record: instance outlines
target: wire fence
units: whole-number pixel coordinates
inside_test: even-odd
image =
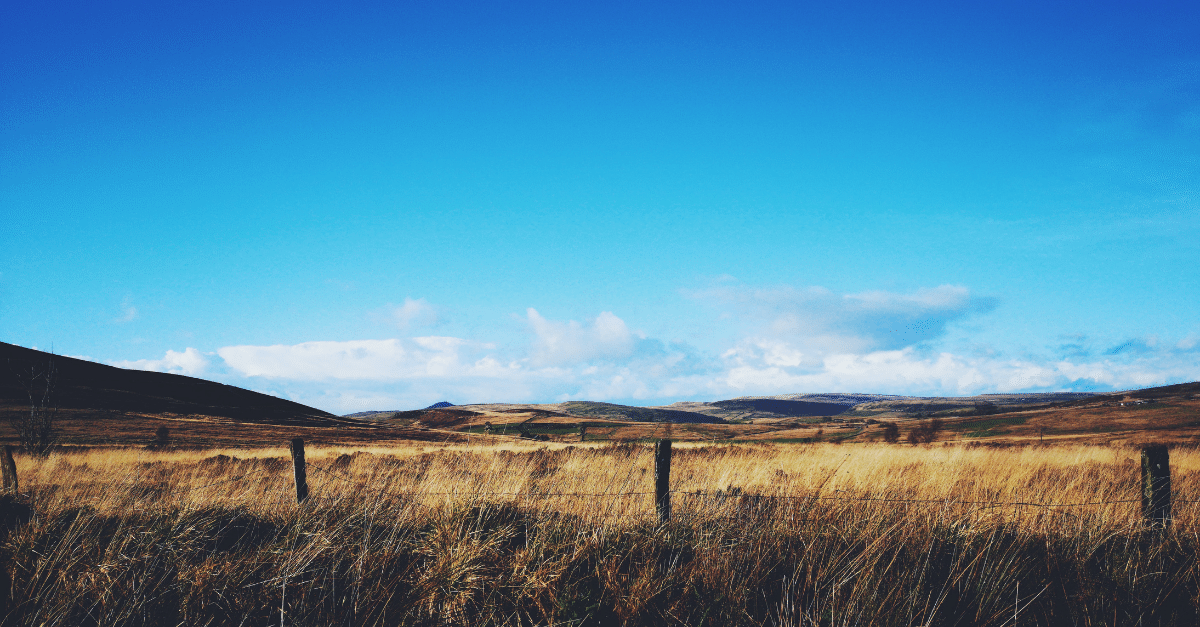
[[[305,460],[302,465],[325,479],[317,493],[301,497],[321,501],[343,500],[352,495],[330,488],[337,483],[360,492],[370,492],[401,499],[418,507],[433,507],[422,500],[432,497],[447,497],[467,501],[494,500],[511,500],[534,507],[545,507],[570,499],[590,499],[597,503],[587,514],[604,518],[644,517],[653,513],[658,499],[674,497],[677,505],[686,511],[724,508],[734,513],[757,510],[767,510],[807,503],[829,502],[919,505],[976,510],[1028,508],[1058,510],[1144,504],[1145,497],[1107,498],[1059,502],[1024,499],[997,499],[922,498],[874,494],[817,488],[798,494],[756,493],[734,489],[692,489],[676,488],[663,491],[633,489],[577,491],[534,487],[515,490],[489,490],[467,484],[463,489],[420,489],[420,479],[397,483],[395,475],[366,479],[352,476],[335,468],[335,464],[321,464]],[[269,502],[280,504],[297,499],[284,470],[289,466],[276,458],[269,462],[260,462],[257,468],[224,467],[223,463],[212,464],[210,472],[235,471],[237,476],[220,478],[197,485],[189,483],[174,488],[156,483],[163,490],[185,489],[192,492],[266,479],[260,497],[271,492]],[[613,481],[611,485],[628,486],[635,482],[632,477],[638,468],[632,464],[625,481]],[[1197,504],[1200,500],[1172,494],[1170,501],[1176,504]],[[126,481],[132,489],[142,481],[140,472]]]
[[[1114,499],[1056,503],[1021,500],[977,500],[881,497],[844,494],[823,494],[819,492],[803,495],[759,494],[740,492],[690,490],[675,490],[667,491],[673,495],[720,501],[744,500],[750,502],[793,501],[824,501],[951,505],[989,508],[1006,507],[1070,508],[1141,503],[1141,498]],[[386,486],[375,486],[322,466],[308,462],[307,467],[350,485],[366,489],[370,488],[400,496],[422,495],[427,496],[515,497],[612,498],[617,497],[656,496],[654,491],[586,492],[493,491],[466,490],[453,492],[431,491],[393,491]],[[1200,503],[1199,499],[1185,499],[1176,497],[1172,500],[1177,503]]]

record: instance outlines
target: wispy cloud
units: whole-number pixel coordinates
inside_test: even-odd
[[[127,296],[122,302],[120,315],[112,321],[118,323],[128,323],[138,318],[139,314],[138,310],[135,306],[131,304],[130,300]]]
[[[839,294],[822,287],[795,288],[788,286],[760,288],[740,286],[719,286],[686,293],[694,299],[722,308],[734,319],[744,321],[753,335],[785,341],[796,348],[792,350],[798,360],[805,354],[859,353],[877,350],[895,350],[940,338],[952,322],[993,310],[997,299],[972,295],[966,287],[950,285],[920,289],[910,293],[875,291],[846,294]]]
[[[433,326],[440,320],[436,308],[423,298],[417,299],[405,298],[404,303],[392,309],[391,314],[393,322],[398,329],[405,331],[415,328]]]
[[[1140,356],[1157,354],[1162,355],[1195,353],[1200,352],[1200,335],[1192,333],[1176,341],[1167,341],[1156,335],[1150,335],[1127,339],[1113,346],[1103,353],[1107,356],[1135,355]]]
[[[380,381],[432,377],[490,376],[503,373],[504,367],[495,359],[484,357],[471,361],[466,354],[478,351],[483,346],[460,338],[430,336],[401,339],[339,341],[315,341],[292,345],[255,346],[249,345],[223,347],[216,352],[231,367],[245,376],[317,381],[326,380],[375,380]]]

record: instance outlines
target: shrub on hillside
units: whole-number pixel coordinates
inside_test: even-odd
[[[942,420],[938,418],[934,418],[930,420],[923,421],[909,432],[907,439],[910,444],[927,444],[936,441],[939,433],[944,426]]]
[[[883,429],[883,438],[885,442],[894,444],[899,441],[900,435],[899,427],[893,422],[885,422]]]

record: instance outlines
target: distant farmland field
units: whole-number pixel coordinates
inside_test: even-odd
[[[312,448],[308,453],[309,501],[296,504],[290,459],[282,448],[157,451],[105,448],[55,454],[45,460],[17,456],[22,496],[36,511],[31,521],[10,531],[4,544],[6,625],[351,625],[1034,625],[1194,625],[1200,577],[1197,561],[1200,484],[1200,453],[1184,447],[1172,450],[1175,521],[1165,532],[1146,529],[1140,517],[1137,449],[1071,445],[1003,448],[866,444],[678,444],[672,464],[672,519],[663,525],[654,513],[651,447],[634,443],[548,444],[497,439],[495,444],[426,444]]]

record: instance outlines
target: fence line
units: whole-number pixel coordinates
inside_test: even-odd
[[[435,496],[456,496],[467,495],[490,496],[527,496],[548,497],[552,496],[567,497],[604,497],[627,496],[643,496],[656,494],[652,492],[613,492],[591,493],[545,492],[498,492],[463,490],[465,491],[449,492],[405,491],[404,494],[415,494]],[[309,462],[308,467],[363,488],[375,488],[370,484],[350,478],[347,476]]]
[[[826,501],[919,504],[934,504],[952,506],[975,506],[979,509],[1010,507],[1065,508],[1117,505],[1141,502],[1143,518],[1153,526],[1162,527],[1171,523],[1171,503],[1200,504],[1200,499],[1175,498],[1171,491],[1169,456],[1165,446],[1151,446],[1143,448],[1142,487],[1140,498],[1134,498],[1062,503],[1029,501],[971,500],[861,496],[822,493],[819,488],[809,494],[751,494],[737,490],[723,491],[670,489],[670,440],[663,439],[654,449],[654,491],[580,492],[499,491],[467,490],[429,492],[416,489],[397,489],[388,483],[382,484],[359,480],[325,466],[304,460],[304,440],[297,438],[290,441],[297,501],[303,503],[308,497],[307,468],[362,489],[374,490],[394,496],[521,497],[534,499],[557,498],[620,498],[654,496],[654,508],[663,522],[670,519],[670,495],[680,495],[691,503],[696,498],[719,503],[731,502],[753,506],[766,502]],[[265,464],[258,469],[246,471],[236,477],[218,480],[198,486],[187,486],[191,492],[271,474],[279,469]],[[0,458],[0,470],[4,470],[4,488],[15,492],[17,485],[15,464]],[[611,501],[600,517],[622,517],[610,515]],[[633,476],[632,468],[625,481],[629,482]],[[414,499],[413,504],[428,508]]]
[[[1049,503],[1026,501],[968,501],[949,499],[914,499],[823,495],[819,493],[807,495],[782,495],[714,492],[672,489],[668,493],[680,495],[733,500],[744,497],[751,499],[772,500],[811,500],[861,502],[874,502],[999,506],[1066,507],[1079,507],[1100,505],[1123,504],[1140,502],[1140,499],[1125,499],[1068,503]],[[418,496],[521,496],[544,497],[616,497],[656,495],[655,491],[611,492],[596,493],[586,492],[506,492],[466,490],[455,492],[430,492],[415,490],[389,490],[385,488],[378,489],[393,495]],[[355,486],[373,489],[377,487],[308,461],[308,467]],[[1200,500],[1173,499],[1177,503],[1196,503]]]

